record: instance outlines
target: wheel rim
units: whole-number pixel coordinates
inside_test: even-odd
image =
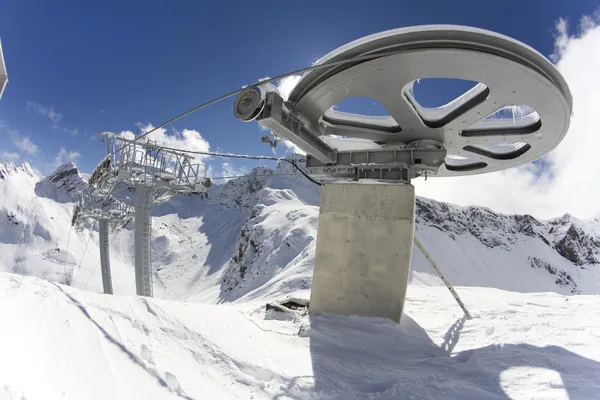
[[[550,62],[532,48],[507,37],[479,29],[451,26],[423,26],[389,31],[367,37],[340,47],[319,60],[317,64],[371,54],[376,58],[370,60],[314,70],[304,75],[289,97],[287,105],[306,122],[323,135],[336,135],[371,140],[374,149],[383,146],[404,146],[415,141],[426,140],[436,141],[446,148],[448,156],[436,176],[467,175],[497,171],[528,163],[546,154],[558,145],[568,130],[572,108],[572,99],[566,82]],[[442,107],[429,109],[420,106],[412,93],[413,82],[423,78],[445,78],[470,80],[480,82],[473,89]],[[389,113],[391,117],[373,117],[332,111],[332,107],[348,97],[363,96],[379,101]],[[500,117],[497,112],[507,106],[526,105],[526,111],[521,115],[513,113],[511,118]]]

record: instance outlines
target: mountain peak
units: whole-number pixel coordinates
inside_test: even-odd
[[[70,202],[76,199],[79,194],[89,190],[89,187],[74,163],[68,162],[57,167],[55,171],[37,184],[35,190],[36,195],[53,199],[59,202]]]
[[[34,178],[37,175],[32,168],[28,162],[24,162],[18,166],[12,162],[0,162],[0,179],[5,179],[9,176],[15,175],[20,173],[24,173]]]
[[[559,218],[563,221],[567,222],[571,222],[574,218],[570,213],[565,213]]]
[[[55,171],[49,175],[47,179],[49,179],[53,182],[57,182],[65,179],[71,176],[79,176],[79,171],[74,163],[68,162],[57,167]]]
[[[78,172],[79,172],[76,166],[73,162],[68,162],[57,167],[53,173],[52,172],[51,176],[54,175],[59,174],[65,171],[68,171],[75,170]]]

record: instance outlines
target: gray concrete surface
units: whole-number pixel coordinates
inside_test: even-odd
[[[322,186],[314,273],[310,304],[310,311],[314,313],[330,313],[371,317],[386,317],[398,322],[401,318],[409,275],[414,229],[415,196],[414,185],[334,183]]]

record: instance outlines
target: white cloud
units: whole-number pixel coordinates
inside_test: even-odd
[[[72,136],[75,136],[79,134],[79,132],[77,128],[73,129],[63,128],[64,131]]]
[[[554,52],[551,56],[552,60],[556,62],[561,58],[562,58],[569,42],[568,27],[567,20],[560,18],[555,27],[556,34],[554,48]]]
[[[248,169],[244,167],[236,167],[228,162],[223,162],[221,166],[221,173],[219,177],[226,177],[223,181],[228,181],[232,179],[237,176],[242,176],[248,174]]]
[[[560,71],[568,83],[574,99],[574,112],[568,133],[559,146],[545,158],[552,167],[552,174],[543,175],[536,180],[530,167],[522,167],[501,172],[477,176],[454,178],[432,178],[424,182],[422,178],[414,181],[418,195],[465,205],[475,204],[487,206],[498,211],[513,213],[526,213],[543,218],[557,216],[567,212],[582,218],[600,217],[600,187],[597,183],[600,164],[597,151],[600,146],[600,137],[597,126],[597,115],[600,105],[600,29],[597,18],[585,17],[581,20],[577,33],[571,34],[565,21],[559,20],[556,27],[557,34],[554,58]]]
[[[296,145],[290,141],[287,140],[283,140],[279,143],[281,144],[287,149],[286,154],[289,153],[295,153],[299,154],[304,155],[307,153],[301,149]]]
[[[16,147],[20,150],[27,153],[32,154],[38,153],[39,149],[37,145],[33,143],[29,137],[23,137],[19,135],[18,131],[14,130],[10,130],[9,132],[11,140]]]
[[[52,123],[55,130],[58,126],[58,122],[62,119],[62,114],[56,112],[52,106],[47,106],[31,101],[26,101],[26,109],[34,112],[40,115],[47,117]]]
[[[293,89],[301,79],[301,75],[292,75],[282,79],[277,86],[277,88],[281,96],[284,100],[288,99],[290,94]]]
[[[169,134],[166,129],[160,128],[146,136],[142,141],[150,140],[155,141],[159,144],[166,147],[176,148],[183,152],[188,151],[209,151],[210,147],[209,142],[201,136],[201,134],[197,131],[188,129],[184,129],[180,131],[172,131]],[[137,135],[130,131],[124,131],[117,135],[118,136],[128,139],[133,140]],[[139,124],[138,126],[141,133],[148,132],[154,128],[151,124],[145,125],[146,126]],[[190,154],[194,157],[195,161],[207,159],[209,156],[194,154]]]
[[[286,77],[279,80],[277,85],[274,84],[274,81],[266,84],[267,86],[276,87],[283,100],[287,100],[291,92],[300,80],[302,76],[300,75],[293,75]],[[258,79],[260,83],[271,78],[269,76]]]
[[[67,151],[63,146],[59,151],[54,160],[53,166],[56,167],[71,162],[75,163],[77,159],[79,159],[81,155],[78,152],[74,151]]]
[[[279,93],[284,100],[288,99],[290,94],[293,89],[301,79],[301,75],[293,75],[282,79],[278,82],[277,89]],[[279,138],[282,140],[278,143],[282,145],[287,149],[286,153],[296,153],[300,154],[305,155],[306,153],[293,143],[285,139]],[[264,131],[268,131],[270,130],[259,124],[260,129]],[[269,78],[263,78],[259,80],[261,81]]]
[[[0,154],[0,161],[10,161],[15,162],[13,161],[18,161],[20,157],[19,153],[14,152],[2,151]]]

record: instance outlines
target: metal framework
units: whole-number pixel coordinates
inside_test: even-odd
[[[386,194],[378,184],[324,185],[321,194],[321,206],[311,301],[312,311],[400,319],[408,282],[414,233],[415,192],[410,180],[420,176],[447,177],[495,172],[531,162],[555,148],[567,132],[572,111],[572,98],[565,80],[549,61],[532,48],[508,37],[485,30],[459,26],[440,25],[410,27],[383,32],[360,39],[336,49],[314,64],[323,66],[304,73],[286,100],[271,83],[243,88],[234,102],[233,112],[237,119],[247,122],[255,120],[275,136],[274,144],[280,139],[287,139],[306,152],[306,171],[313,176],[331,180],[378,181],[396,184]],[[414,93],[415,81],[439,78],[470,81],[474,87],[440,107],[430,108],[420,104]],[[349,97],[365,97],[378,101],[390,115],[377,117],[336,111],[333,107]],[[415,241],[470,319],[470,314],[448,281],[420,242]],[[362,234],[371,229],[381,236],[376,246]]]
[[[105,201],[97,196],[87,194],[80,197],[78,204],[74,208],[72,222],[72,226],[82,229],[87,219],[93,219],[98,221],[99,231],[99,247],[101,271],[104,294],[113,294],[112,280],[110,266],[109,241],[108,242],[109,229],[109,225],[112,225],[113,230],[120,229],[133,219],[134,215],[134,208],[113,198]]]
[[[437,264],[433,259],[430,254],[425,248],[419,240],[415,236],[414,242],[429,262],[433,269],[443,282],[465,314],[466,319],[470,320],[472,317],[471,315],[448,279],[446,278],[437,265]]]
[[[136,291],[138,295],[152,297],[153,293],[150,246],[151,236],[151,214],[153,202],[165,201],[177,193],[203,193],[210,184],[210,179],[199,175],[202,164],[192,164],[193,157],[186,153],[164,148],[152,141],[141,142],[118,137],[111,133],[100,133],[105,142],[107,156],[101,161],[92,174],[89,184],[108,201],[112,192],[121,184],[134,186],[136,192],[135,207],[135,229],[134,234]]]
[[[308,172],[316,176],[343,179],[372,179],[403,183],[420,176],[455,176],[485,173],[506,169],[530,162],[549,152],[562,140],[568,128],[572,109],[572,98],[566,82],[550,61],[530,47],[511,38],[485,30],[460,26],[440,25],[397,29],[372,35],[340,47],[318,61],[316,65],[372,55],[371,59],[344,63],[313,70],[305,74],[285,101],[272,84],[245,88],[234,103],[234,115],[244,121],[255,120],[281,138],[289,140],[308,153],[306,163]],[[478,82],[472,89],[441,107],[425,108],[414,97],[413,84],[423,78],[452,78]],[[333,110],[333,106],[352,96],[368,97],[380,102],[391,115],[380,117],[352,114]]]

